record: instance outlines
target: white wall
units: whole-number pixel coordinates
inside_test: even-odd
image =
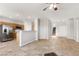
[[[67,37],[67,29],[65,25],[63,26],[64,25],[57,27],[56,35],[62,37]]]
[[[56,31],[57,36],[66,37],[68,38],[76,41],[79,42],[79,18],[75,18],[77,17],[73,18],[70,18],[65,21],[61,20],[62,21],[58,21],[56,20],[51,22],[52,24],[52,28],[53,26],[53,24],[57,29],[57,33]],[[54,24],[55,24],[56,25],[54,25]]]
[[[79,42],[79,18],[74,18],[74,40],[78,42]]]
[[[48,30],[47,25],[46,23],[45,25],[46,21],[44,20],[40,20],[40,24],[39,33],[39,39],[46,39],[46,35],[48,34],[47,28]]]
[[[50,28],[50,24],[48,19],[40,19],[40,20],[39,24],[40,22],[39,27],[39,39],[48,39],[50,34],[50,32],[48,31],[52,30],[48,28]]]
[[[64,20],[58,21],[55,20],[54,22],[52,19],[52,21],[45,19],[42,20],[41,18],[40,22],[39,27],[39,39],[49,39],[50,36],[52,36],[52,28],[55,27],[56,27],[56,35],[59,36],[64,37],[68,37],[68,33],[67,29],[69,29],[66,27],[70,25],[67,24],[67,21],[62,21]]]
[[[75,19],[71,18],[67,20],[67,33],[68,31],[67,37],[71,39],[74,39],[74,20]]]
[[[56,27],[56,35],[61,37],[65,37],[71,39],[78,41],[79,39],[79,23],[78,19],[74,18],[73,20],[73,18],[69,18],[69,19],[62,21],[64,20],[54,20],[56,21],[53,20],[49,22],[47,19],[43,19],[42,21],[42,19],[40,20],[39,29],[39,39],[49,39],[50,36],[52,36],[52,28],[55,27]]]
[[[39,29],[38,31],[39,27],[38,28],[39,23],[39,19],[37,17],[33,22],[34,28],[35,29],[33,29],[36,34],[36,40],[40,39],[39,38],[38,36],[39,32],[38,33]]]
[[[52,23],[51,27],[52,25],[51,29],[51,33],[52,33],[53,26],[54,27],[56,27],[56,36],[68,37],[67,36],[67,32],[68,34],[67,29],[67,21],[59,20],[61,21],[57,20],[53,20],[52,18],[51,25]],[[53,34],[51,34],[51,35],[52,35]]]

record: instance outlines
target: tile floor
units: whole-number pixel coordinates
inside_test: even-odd
[[[58,38],[54,39],[56,38],[53,39],[45,40],[40,39],[42,40],[35,41],[31,43],[24,46],[25,47],[20,48],[15,40],[2,43],[0,41],[0,56],[43,56],[44,54],[45,53],[54,52],[59,56],[79,56],[79,42],[73,41],[75,40],[60,37]]]

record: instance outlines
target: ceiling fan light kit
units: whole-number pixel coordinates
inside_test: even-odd
[[[51,9],[49,10],[54,9],[52,10],[57,11],[58,10],[57,3],[53,3],[51,4],[47,7],[42,10],[45,11],[48,9]]]
[[[52,3],[49,7],[49,9],[52,9],[54,5]]]
[[[56,7],[53,9],[56,11],[59,9]]]

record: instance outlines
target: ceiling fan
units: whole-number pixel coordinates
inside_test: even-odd
[[[44,8],[43,11],[46,11],[48,9],[53,9],[55,11],[59,10],[58,9],[58,8],[57,4],[60,4],[58,3],[48,3],[46,4],[50,4],[50,5]]]

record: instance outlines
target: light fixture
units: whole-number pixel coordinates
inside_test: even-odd
[[[49,9],[52,9],[54,5],[52,3],[49,7]]]
[[[53,8],[56,8],[57,6],[56,2],[54,5],[53,3]]]
[[[59,10],[58,9],[58,8],[57,4],[60,4],[58,3],[52,3],[47,7],[42,10],[45,11],[48,9],[53,9],[55,11]]]
[[[58,10],[57,5],[54,3],[50,5],[49,8],[50,9],[54,9],[55,11]]]
[[[55,11],[59,9],[58,8],[56,4],[53,4],[53,7]]]

